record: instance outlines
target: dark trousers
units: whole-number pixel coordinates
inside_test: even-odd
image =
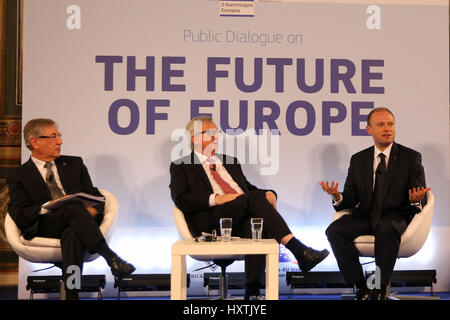
[[[220,227],[219,222],[220,218],[232,218],[232,235],[247,238],[251,238],[251,218],[256,217],[264,219],[263,226],[263,238],[274,238],[279,242],[285,236],[292,233],[284,220],[278,212],[267,200],[264,191],[256,190],[244,194],[232,201],[220,206],[215,206],[209,216],[209,231],[215,230],[220,234]],[[264,275],[265,267],[265,255],[246,255],[245,260],[246,284],[249,285],[256,284],[261,287]]]
[[[82,204],[77,202],[67,204],[63,207],[52,211],[39,217],[38,230],[36,236],[60,239],[61,243],[63,279],[67,278],[66,271],[70,265],[77,265],[82,272],[83,263],[86,252],[95,253],[95,249],[101,242],[105,240],[98,226],[99,223],[91,216]]]
[[[377,267],[379,267],[381,276],[380,285],[388,285],[391,277],[398,254],[401,237],[410,221],[409,217],[400,215],[382,216],[378,224],[375,228],[372,227],[369,216],[363,215],[356,216],[346,215],[335,221],[327,228],[326,233],[340,270],[347,284],[354,284],[365,279],[362,267],[359,261],[359,253],[353,242],[356,237],[363,235],[375,235],[375,262]]]

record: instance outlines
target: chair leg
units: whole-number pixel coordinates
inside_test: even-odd
[[[438,296],[421,296],[403,295],[395,295],[397,294],[389,296],[389,300],[440,300],[440,297]]]
[[[64,281],[60,281],[59,284],[59,300],[66,300],[66,293]]]
[[[219,286],[220,292],[220,299],[223,300],[227,299],[227,284],[226,267],[221,267],[221,273]]]
[[[390,286],[390,282],[387,288],[386,295],[386,296],[388,300],[440,300],[440,297],[436,296],[434,296],[432,290],[431,292],[431,296],[418,296],[400,295],[393,293],[390,292],[391,284]]]

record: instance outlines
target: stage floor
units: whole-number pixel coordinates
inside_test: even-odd
[[[286,295],[279,295],[279,300],[341,300],[342,296],[339,294],[290,294]],[[17,287],[13,286],[0,286],[0,300],[17,300]],[[153,296],[151,297],[130,297],[122,296],[120,300],[170,300],[170,297],[166,296],[158,297]],[[440,297],[440,300],[450,300],[450,292],[435,292],[434,295]],[[429,296],[429,293],[417,292],[419,293],[414,293],[401,293],[402,295],[421,296]],[[197,299],[202,300],[206,299],[213,298],[213,296],[190,297],[188,295],[188,299]],[[107,297],[102,300],[117,300],[117,298],[113,297]],[[237,299],[242,299],[242,297],[238,296],[231,296]],[[90,298],[84,298],[87,300],[94,300],[96,299]]]

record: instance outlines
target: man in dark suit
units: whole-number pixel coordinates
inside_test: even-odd
[[[263,238],[274,238],[288,248],[294,255],[298,262],[300,269],[307,272],[328,256],[328,250],[317,251],[304,245],[295,238],[284,220],[276,209],[276,193],[272,190],[259,189],[248,181],[244,175],[240,165],[236,158],[214,153],[219,145],[217,139],[220,132],[210,117],[198,117],[193,119],[187,124],[186,129],[189,133],[193,151],[190,155],[172,162],[170,167],[171,179],[170,184],[171,196],[175,204],[184,214],[189,227],[194,236],[198,236],[203,232],[210,232],[215,229],[220,231],[219,222],[220,218],[232,218],[232,235],[247,238],[251,237],[250,219],[255,216],[264,218]],[[249,299],[253,296],[258,296],[265,268],[265,261],[264,256],[248,255],[245,260],[246,278],[246,285],[245,298]]]
[[[69,275],[66,271],[69,266],[75,265],[82,269],[86,249],[90,254],[97,253],[104,257],[110,267],[114,276],[121,277],[128,275],[135,270],[134,266],[123,260],[110,249],[99,229],[100,224],[103,218],[104,204],[88,207],[78,202],[71,202],[57,209],[47,210],[42,206],[66,195],[82,192],[97,196],[102,196],[98,189],[93,186],[87,169],[80,157],[66,156],[60,155],[62,140],[56,124],[52,119],[33,119],[24,126],[24,138],[26,145],[32,152],[30,159],[12,173],[6,180],[9,187],[10,201],[8,205],[8,211],[18,227],[22,232],[25,239],[29,240],[37,236],[61,239],[63,281],[66,285],[68,299],[78,299],[78,290],[68,290],[66,280]]]
[[[338,183],[321,182],[322,189],[332,196],[335,210],[352,209],[352,214],[344,216],[332,223],[326,231],[327,236],[345,281],[349,284],[354,284],[357,288],[357,299],[363,300],[370,299],[378,300],[385,299],[386,287],[389,283],[390,279],[398,254],[401,236],[414,215],[420,211],[426,200],[425,193],[431,189],[425,187],[425,176],[420,153],[394,142],[395,136],[395,121],[394,116],[388,108],[377,108],[372,110],[368,116],[366,129],[373,139],[375,145],[359,152],[352,156],[343,192],[338,192]],[[362,268],[359,262],[359,254],[353,242],[356,237],[372,233],[375,237],[375,262],[381,273],[380,288],[376,288],[371,293],[367,287]]]

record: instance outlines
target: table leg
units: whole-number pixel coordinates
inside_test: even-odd
[[[278,300],[279,290],[278,286],[279,284],[279,254],[267,254],[266,257],[266,300]]]
[[[187,283],[186,266],[186,255],[172,255],[171,278],[171,300],[186,300]]]

